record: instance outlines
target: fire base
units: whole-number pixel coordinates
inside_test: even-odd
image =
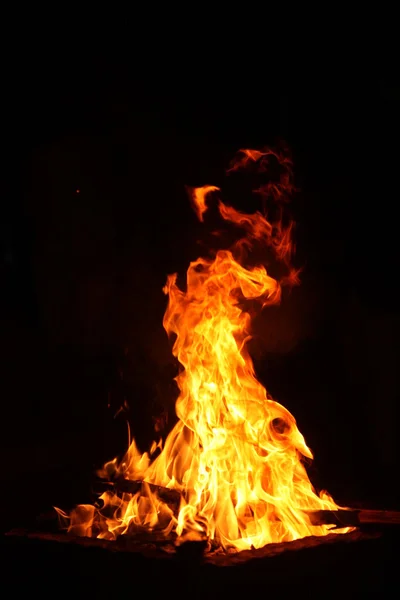
[[[171,547],[124,538],[114,542],[85,538],[76,538],[62,534],[13,531],[3,538],[3,573],[11,582],[13,593],[39,591],[44,598],[68,592],[79,598],[88,597],[104,598],[117,593],[124,597],[142,595],[147,598],[207,598],[239,597],[240,593],[278,594],[284,598],[296,592],[305,597],[332,597],[340,594],[367,597],[374,595],[383,597],[398,585],[395,567],[395,537],[393,531],[367,533],[356,531],[342,535],[333,534],[323,537],[313,537],[282,544],[271,544],[261,549],[232,554],[208,554],[203,557],[189,546],[177,552]]]

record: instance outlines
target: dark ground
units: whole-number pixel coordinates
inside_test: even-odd
[[[280,543],[279,553],[274,553],[271,545],[256,552],[251,551],[232,557],[207,558],[203,560],[187,549],[177,554],[168,554],[163,551],[142,547],[138,552],[123,546],[118,552],[107,547],[107,541],[89,540],[85,545],[12,536],[1,540],[4,558],[3,562],[8,581],[12,583],[13,591],[24,594],[39,589],[43,598],[53,597],[61,585],[64,592],[80,598],[94,595],[101,598],[143,591],[147,598],[159,598],[167,595],[197,599],[231,596],[235,598],[247,594],[292,598],[294,594],[309,598],[338,598],[377,598],[395,597],[398,586],[396,568],[396,537],[388,533],[373,538],[355,531],[355,537],[332,536],[338,538],[332,542],[326,538],[315,546],[310,545],[311,538],[293,542],[283,550]]]
[[[398,509],[399,442],[397,432],[399,391],[398,358],[400,323],[397,282],[398,260],[397,182],[400,84],[372,66],[352,73],[338,69],[322,74],[293,69],[293,74],[276,79],[248,72],[223,72],[207,87],[203,73],[166,72],[162,67],[151,78],[138,74],[133,60],[77,60],[70,58],[59,59],[55,70],[48,61],[25,60],[16,84],[8,86],[7,151],[1,222],[1,421],[3,497],[2,528],[22,525],[53,504],[64,507],[88,500],[92,471],[127,446],[125,415],[113,416],[126,396],[133,432],[144,449],[152,435],[153,417],[165,408],[173,419],[173,362],[161,322],[166,300],[161,290],[168,272],[184,272],[197,250],[196,241],[202,234],[184,192],[184,185],[217,184],[232,154],[240,147],[259,147],[285,139],[292,149],[299,192],[291,205],[297,224],[297,264],[304,266],[301,285],[259,321],[254,355],[258,374],[274,397],[292,411],[316,457],[310,472],[315,485],[327,488],[340,503]],[[123,369],[125,384],[120,383],[118,370]]]

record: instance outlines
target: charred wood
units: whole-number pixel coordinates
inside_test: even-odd
[[[400,525],[400,511],[393,511],[362,509],[353,509],[305,511],[313,525],[317,526],[324,525],[335,525],[339,528],[344,527],[364,527],[370,525]],[[112,482],[103,482],[97,487],[102,487],[102,491],[109,490],[119,494],[124,493],[134,494],[139,493],[148,494],[147,490],[157,495],[159,499],[166,503],[176,514],[178,512],[183,494],[176,490],[167,488],[138,480],[119,479]]]
[[[176,490],[160,486],[139,480],[118,479],[111,482],[101,482],[96,484],[95,487],[96,491],[101,491],[101,493],[105,491],[112,491],[118,494],[125,493],[133,494],[141,493],[147,496],[147,490],[154,494],[172,509],[176,512],[179,508],[182,496],[180,492]]]
[[[400,525],[400,512],[394,511],[373,510],[361,509],[351,509],[347,510],[342,509],[338,510],[331,510],[311,511],[307,513],[313,525],[335,525],[338,527],[361,527],[369,525]]]

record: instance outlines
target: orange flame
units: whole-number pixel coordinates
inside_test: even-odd
[[[256,377],[246,343],[250,340],[251,318],[245,307],[248,300],[263,306],[280,302],[282,285],[298,283],[298,273],[290,265],[293,223],[283,226],[283,211],[278,209],[278,220],[270,223],[265,213],[245,214],[217,200],[220,216],[238,227],[246,233],[230,250],[218,250],[212,258],[200,258],[190,264],[187,273],[187,286],[185,291],[178,287],[176,274],[168,277],[164,291],[169,297],[163,322],[166,332],[176,335],[173,351],[183,368],[176,380],[181,391],[175,409],[179,420],[166,439],[164,447],[155,460],[150,459],[158,445],[154,443],[150,453],[140,454],[133,439],[121,464],[115,460],[104,466],[103,477],[122,475],[125,479],[146,481],[141,490],[135,494],[106,492],[101,497],[103,508],[91,510],[88,506],[79,507],[70,516],[70,528],[73,532],[111,539],[141,527],[177,535],[177,541],[209,539],[221,547],[238,549],[259,548],[268,543],[294,540],[309,535],[325,535],[331,530],[329,526],[313,526],[304,511],[339,508],[327,493],[317,496],[301,460],[313,456],[289,411],[271,398]],[[288,157],[272,151],[242,150],[231,165],[228,174],[253,165],[261,173],[266,173],[273,159],[281,170],[277,183],[264,183],[256,190],[263,198],[279,204],[292,192],[292,166]],[[246,251],[258,245],[268,247],[287,272],[279,281],[268,274],[264,266],[245,266]],[[205,218],[207,194],[221,192],[213,185],[190,190],[193,205],[200,222]],[[176,490],[182,496],[176,512],[156,493],[155,486]]]
[[[190,198],[192,202],[193,207],[199,220],[203,222],[204,218],[204,214],[207,209],[206,201],[206,197],[208,193],[220,190],[215,186],[204,186],[196,188],[191,188],[187,185],[187,189]]]

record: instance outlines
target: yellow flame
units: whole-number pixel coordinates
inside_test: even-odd
[[[152,462],[151,455],[159,445],[154,444],[151,453],[140,454],[133,439],[122,464],[113,461],[105,466],[103,474],[117,473],[131,480],[143,480],[150,484],[176,490],[181,493],[181,503],[177,513],[147,485],[139,493],[118,495],[108,492],[101,497],[104,505],[97,513],[96,532],[93,527],[94,513],[86,507],[80,507],[72,514],[70,528],[85,535],[96,535],[110,539],[134,531],[134,526],[177,533],[179,543],[188,539],[210,539],[224,548],[246,549],[259,548],[269,543],[292,540],[309,535],[326,535],[331,529],[327,526],[312,526],[304,511],[338,508],[327,494],[316,495],[302,461],[303,457],[312,458],[312,454],[289,411],[270,397],[255,375],[253,364],[246,345],[250,335],[251,320],[243,301],[251,300],[263,306],[279,302],[283,283],[298,283],[298,272],[290,267],[292,222],[284,226],[280,211],[278,220],[272,224],[261,211],[249,216],[218,200],[220,216],[236,225],[246,233],[230,250],[219,250],[212,259],[200,258],[189,265],[185,290],[178,288],[176,275],[169,275],[164,291],[169,297],[163,322],[166,332],[176,335],[173,351],[183,368],[177,379],[180,392],[176,405],[178,421],[168,436],[160,454]],[[275,159],[283,170],[277,182],[261,186],[257,191],[281,203],[293,189],[291,182],[291,163],[286,156],[270,151],[243,150],[232,164],[229,173],[255,164],[260,172],[266,172],[270,160]],[[261,244],[271,249],[277,259],[287,266],[287,273],[279,282],[269,274],[264,266],[245,266],[244,251],[255,244]],[[214,185],[190,190],[192,203],[201,222],[207,209],[206,199],[209,193],[220,191]]]

